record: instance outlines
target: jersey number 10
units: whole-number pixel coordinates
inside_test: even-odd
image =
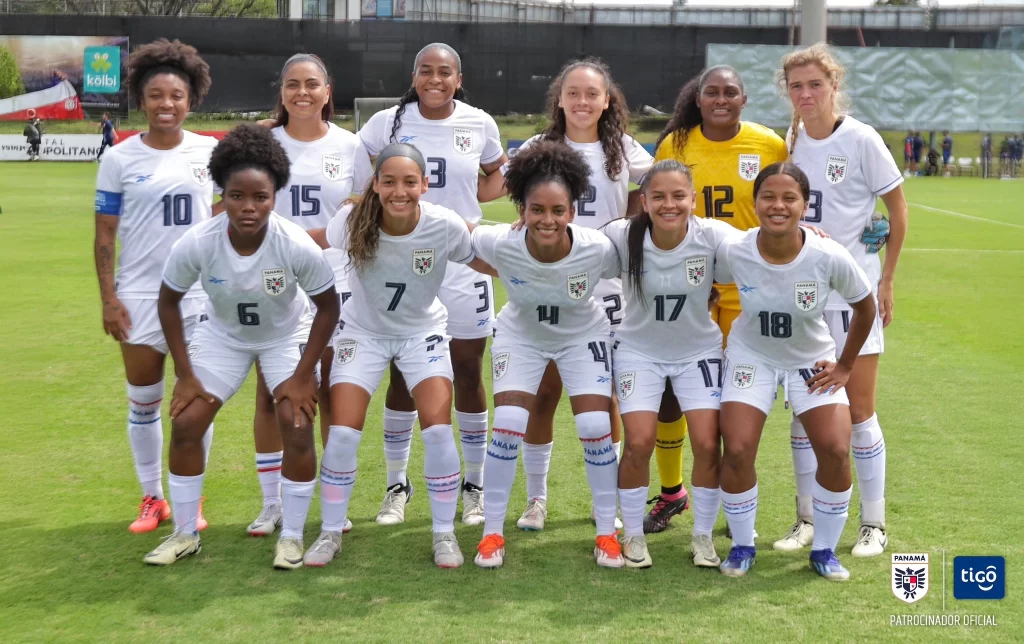
[[[192,197],[188,194],[180,195],[166,195],[162,198],[163,210],[163,226],[186,226],[192,224]]]

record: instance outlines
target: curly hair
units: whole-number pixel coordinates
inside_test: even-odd
[[[314,54],[298,53],[290,57],[282,67],[279,77],[279,84],[283,87],[286,74],[293,65],[305,62],[313,63],[320,71],[324,85],[328,87],[328,99],[321,111],[321,119],[326,122],[330,122],[334,118],[333,89],[333,80],[322,59]],[[280,90],[277,95],[272,127],[285,126],[289,123],[289,115],[281,97]]]
[[[200,56],[195,48],[176,39],[172,41],[163,38],[136,48],[129,57],[128,64],[129,70],[126,83],[137,106],[142,106],[145,86],[154,75],[168,73],[178,76],[188,84],[190,89],[189,94],[190,107],[195,110],[202,102],[211,87],[210,67]]]
[[[849,105],[849,99],[842,90],[846,69],[825,43],[820,42],[809,47],[786,54],[781,61],[781,68],[776,74],[776,80],[784,96],[788,91],[788,74],[795,68],[813,64],[819,67],[836,87],[833,106],[834,117],[847,113]],[[794,107],[791,125],[791,138],[788,142],[791,156],[795,148],[798,129],[802,119]]]
[[[232,174],[240,170],[253,168],[265,171],[273,179],[275,191],[279,191],[287,185],[290,177],[290,164],[286,152],[269,129],[253,124],[241,124],[226,135],[212,151],[209,167],[213,181],[223,189]]]
[[[561,183],[569,192],[570,202],[574,203],[584,195],[588,189],[591,170],[583,156],[560,141],[542,140],[517,153],[509,163],[505,179],[509,197],[520,213],[524,211],[527,199],[535,186],[541,183],[554,182]]]
[[[670,135],[678,132],[673,141],[673,154],[680,159],[684,159],[684,150],[689,131],[703,123],[703,118],[698,103],[698,99],[712,73],[721,71],[727,74],[734,75],[742,88],[742,79],[735,69],[727,65],[717,65],[706,69],[683,85],[677,97],[672,116],[657,140],[655,149],[659,148],[662,142]]]
[[[545,139],[555,141],[563,141],[566,133],[566,119],[564,111],[559,105],[562,89],[569,73],[581,68],[593,69],[604,78],[606,91],[609,96],[609,107],[602,112],[597,125],[599,138],[606,159],[605,172],[613,182],[623,169],[625,154],[622,139],[629,126],[629,112],[626,100],[620,88],[613,80],[610,69],[603,61],[597,58],[589,57],[566,64],[548,87],[546,103],[550,123],[541,136]]]
[[[778,162],[768,166],[760,171],[754,182],[753,189],[753,193],[755,200],[763,184],[768,177],[778,175],[785,175],[789,176],[795,180],[799,186],[802,198],[807,203],[810,199],[810,188],[809,179],[802,169],[793,163],[785,162]]]
[[[392,143],[398,142],[397,133],[402,123],[402,117],[406,110],[407,105],[414,102],[418,103],[420,99],[414,82],[400,99],[395,114],[389,140]],[[454,48],[444,43],[431,43],[421,49],[414,58],[413,73],[418,69],[420,59],[429,51],[438,50],[446,52],[454,58],[458,75],[462,73],[462,63],[461,58]],[[467,98],[465,88],[461,86],[455,90],[453,99],[466,103]]]

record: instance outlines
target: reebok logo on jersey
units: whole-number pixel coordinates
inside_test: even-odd
[[[135,182],[138,184],[144,183],[146,181],[152,178],[154,174],[151,174],[147,175],[138,175]]]
[[[803,311],[809,311],[815,308],[818,302],[818,286],[816,281],[810,282],[801,282],[795,283],[795,292],[796,304],[799,309]]]
[[[529,283],[514,276],[510,278],[510,283],[514,285],[525,285]]]
[[[741,389],[749,388],[753,385],[755,370],[755,365],[739,364],[734,366],[733,373],[732,382],[735,387]]]
[[[430,273],[434,266],[435,253],[434,249],[415,249],[412,254],[413,258],[413,270],[415,274],[422,276]]]
[[[217,277],[211,275],[208,281],[212,284],[217,285],[222,285],[226,283],[226,279],[222,279],[216,278]]]
[[[700,286],[703,282],[706,276],[707,260],[706,256],[690,258],[685,261],[687,283],[693,286]]]
[[[829,155],[825,169],[826,179],[832,184],[838,184],[843,182],[847,175],[848,157],[833,155]]]
[[[574,300],[579,300],[585,297],[589,288],[588,272],[582,272],[567,277],[567,287],[569,297]]]
[[[407,144],[413,142],[416,138],[416,136],[401,136],[399,140],[400,144],[401,143]]]
[[[740,284],[739,286],[739,290],[744,293],[749,293],[754,291],[757,287],[753,286],[749,286],[744,284]]]
[[[264,289],[266,293],[272,296],[276,296],[284,292],[286,288],[285,270],[280,268],[268,269],[263,270],[264,285]]]
[[[739,154],[739,166],[738,170],[740,177],[746,181],[753,181],[757,176],[760,170],[760,155],[756,154]]]

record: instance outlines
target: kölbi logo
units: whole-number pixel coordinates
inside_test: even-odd
[[[983,599],[996,600],[1005,598],[1005,558],[1001,556],[959,556],[954,558],[954,598],[964,600]]]
[[[83,58],[84,64],[83,91],[93,93],[116,93],[120,90],[121,60],[121,51],[119,46],[93,46],[85,48]]]

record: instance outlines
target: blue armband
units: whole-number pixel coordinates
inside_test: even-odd
[[[95,199],[95,214],[120,216],[122,207],[122,193],[110,192],[97,189]]]

